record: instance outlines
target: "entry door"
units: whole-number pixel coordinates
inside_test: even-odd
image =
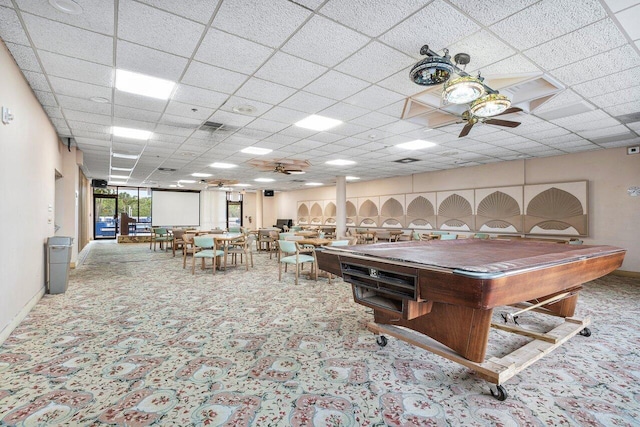
[[[230,227],[238,227],[242,225],[242,202],[227,201],[227,229]]]
[[[118,232],[117,205],[117,195],[94,195],[94,240],[111,239],[115,239]]]

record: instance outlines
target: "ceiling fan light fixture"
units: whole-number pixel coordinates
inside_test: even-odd
[[[506,110],[511,106],[511,102],[506,96],[496,93],[492,93],[479,98],[470,105],[470,110],[473,115],[480,117],[491,117],[500,114]]]
[[[478,78],[471,76],[461,76],[446,83],[442,94],[443,99],[448,103],[459,104],[466,104],[476,100],[485,94],[485,88],[483,83]]]
[[[434,86],[448,81],[455,69],[447,57],[429,56],[415,64],[410,71],[410,79],[416,84],[424,86]]]

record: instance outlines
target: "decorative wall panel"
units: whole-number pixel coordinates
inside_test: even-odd
[[[475,212],[476,216],[475,218],[476,230],[481,232],[500,233],[521,233],[523,228],[523,186],[514,186],[512,187],[488,188],[475,190],[475,199],[476,203]]]
[[[407,228],[434,229],[436,226],[436,213],[435,209],[436,199],[436,193],[430,192],[432,193],[415,193],[406,195],[406,218],[405,222]]]
[[[405,211],[405,197],[404,193],[399,195],[387,196],[380,196],[380,226],[387,228],[402,228],[406,220]]]
[[[309,220],[309,209],[308,202],[298,202],[297,216],[297,220],[299,224],[308,224]]]
[[[372,197],[359,198],[357,199],[358,205],[358,211],[357,224],[362,226],[371,227],[377,227],[380,222],[379,213],[379,207],[380,199],[377,195]]]
[[[356,225],[357,215],[357,209],[356,207],[357,203],[357,199],[353,198],[354,199],[347,199],[346,202],[346,225],[349,226],[354,226]]]
[[[329,225],[335,225],[336,223],[336,206],[335,201],[331,200],[326,200],[328,201],[324,201],[324,224]]]
[[[312,225],[323,225],[323,201],[311,201],[310,204],[310,212],[309,216],[310,218],[309,223]]]
[[[459,191],[436,192],[437,208],[437,224],[439,229],[457,231],[471,231],[475,229],[473,210],[474,202],[474,190],[457,190]]]
[[[525,232],[533,234],[567,235],[574,236],[586,236],[588,232],[587,201],[588,188],[587,181],[550,184],[524,185],[524,199],[526,207],[524,221]]]

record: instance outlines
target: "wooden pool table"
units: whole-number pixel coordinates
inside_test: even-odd
[[[543,242],[473,239],[402,242],[325,248],[317,252],[319,268],[340,276],[347,282],[351,283],[355,302],[373,308],[375,322],[369,325],[370,330],[402,339],[468,366],[490,381],[498,385],[578,333],[584,333],[590,319],[572,319],[582,284],[607,274],[621,265],[626,251],[617,247],[598,245],[573,245]],[[516,326],[492,324],[493,308],[506,305],[531,308],[551,315],[567,318],[563,324],[551,331],[541,334],[532,333]],[[535,348],[527,348],[507,359],[484,361],[491,326],[532,337]],[[387,343],[383,334],[378,341],[381,346]],[[421,334],[411,333],[397,326],[410,329]]]

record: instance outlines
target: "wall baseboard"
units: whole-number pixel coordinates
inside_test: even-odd
[[[40,300],[43,296],[45,292],[45,287],[43,286],[11,321],[0,333],[0,347],[4,342],[15,329],[30,312],[33,308]]]

